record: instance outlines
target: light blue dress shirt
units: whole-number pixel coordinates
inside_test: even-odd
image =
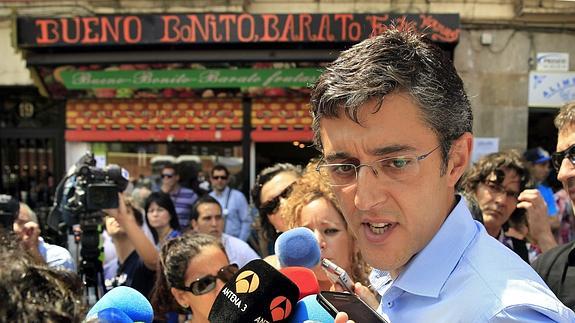
[[[75,263],[70,253],[67,249],[57,245],[53,245],[45,242],[40,236],[38,239],[38,249],[40,254],[46,263],[48,267],[57,269],[62,270],[66,270],[74,272],[76,271]]]
[[[511,250],[489,235],[481,224],[473,220],[464,200],[458,196],[460,200],[431,241],[407,265],[394,282],[388,272],[374,269],[369,277],[372,285],[382,297],[378,311],[392,323],[421,322],[471,323],[478,322],[575,322],[575,314],[558,300],[534,270]]]
[[[219,195],[214,191],[210,192],[209,195],[215,198],[221,205],[225,221],[224,232],[229,235],[234,236],[246,242],[250,235],[253,219],[249,213],[249,209],[247,201],[243,193],[235,189],[231,189],[227,185],[223,192]]]

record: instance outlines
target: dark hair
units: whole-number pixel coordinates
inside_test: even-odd
[[[69,271],[53,269],[44,264],[38,264],[33,259],[23,248],[17,236],[13,233],[0,229],[0,262],[2,266],[0,273],[0,296],[2,300],[0,308],[0,321],[5,322],[81,322],[85,316],[85,309],[83,299],[83,283],[77,274]]]
[[[464,191],[473,196],[475,196],[475,192],[479,184],[485,181],[491,174],[495,174],[497,183],[501,184],[504,179],[503,169],[514,170],[520,178],[520,192],[530,185],[530,177],[529,172],[520,155],[517,151],[513,150],[506,151],[488,154],[480,159],[472,168],[468,170],[460,180],[457,185],[459,189]]]
[[[379,108],[387,95],[400,92],[408,93],[415,104],[419,106],[423,120],[435,133],[441,146],[443,163],[441,174],[445,173],[447,165],[448,155],[452,142],[463,134],[472,131],[473,117],[469,101],[465,92],[463,84],[452,63],[439,48],[421,34],[411,30],[401,30],[390,28],[379,35],[365,40],[342,52],[338,58],[328,66],[313,88],[310,102],[313,121],[312,126],[314,133],[314,144],[321,152],[322,148],[319,130],[322,118],[341,118],[343,112],[346,117],[359,124],[358,114],[363,105],[373,100],[379,100]]]
[[[225,253],[224,248],[219,239],[207,234],[193,232],[189,232],[168,241],[162,246],[160,256],[160,261],[155,284],[151,293],[151,302],[153,307],[156,320],[165,321],[165,313],[176,311],[180,313],[185,313],[184,309],[178,305],[170,291],[171,287],[178,288],[183,288],[184,277],[190,261],[200,253],[202,249],[208,246],[214,246],[218,247]]]
[[[216,171],[225,171],[227,177],[228,176],[230,175],[228,168],[225,166],[220,164],[216,164],[212,169],[210,175],[213,176],[215,170]]]
[[[199,216],[199,212],[198,209],[200,205],[205,204],[217,204],[221,211],[222,208],[220,204],[215,198],[211,196],[206,194],[206,195],[200,197],[193,205],[190,220],[197,220]]]
[[[261,190],[263,186],[278,174],[286,172],[293,173],[298,178],[302,176],[302,171],[300,167],[289,163],[278,163],[270,167],[263,169],[256,178],[254,186],[251,191],[252,204],[259,210],[261,206]],[[275,229],[266,215],[259,216],[262,233],[264,237],[270,240],[277,238],[277,234]]]
[[[169,194],[162,192],[152,192],[148,197],[145,202],[145,211],[147,215],[149,208],[152,203],[156,203],[157,205],[167,210],[170,215],[170,219],[169,223],[170,227],[174,230],[180,230],[181,228],[175,208],[174,203],[173,203]],[[145,218],[146,222],[152,233],[155,242],[157,245],[159,239],[157,230],[155,228],[151,227],[147,216]]]

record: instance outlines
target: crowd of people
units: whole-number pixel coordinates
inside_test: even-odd
[[[453,65],[436,46],[414,31],[391,29],[351,47],[330,64],[312,89],[311,104],[315,145],[322,155],[302,168],[283,162],[261,170],[250,193],[251,205],[243,193],[229,186],[231,173],[224,165],[215,165],[209,175],[211,185],[197,192],[181,185],[177,165],[167,164],[161,169],[161,188],[155,193],[145,184],[119,196],[119,208],[102,210],[104,223],[104,272],[106,289],[130,285],[151,300],[156,321],[207,322],[213,302],[225,283],[247,262],[261,258],[279,269],[273,245],[280,234],[292,228],[307,227],[316,235],[322,257],[342,267],[354,281],[353,291],[390,322],[575,322],[575,257],[572,222],[575,197],[575,102],[566,104],[555,119],[559,132],[556,152],[551,155],[539,146],[522,153],[512,150],[493,153],[471,163],[473,113],[462,82]],[[0,285],[0,296],[9,295],[14,307],[0,306],[0,320],[27,320],[20,311],[26,311],[32,321],[55,317],[55,321],[80,321],[83,309],[77,280],[63,277],[77,270],[69,251],[43,242],[32,211],[23,204],[12,221],[3,220],[1,261],[22,251],[26,255],[9,266],[35,278],[27,283],[3,270]],[[47,314],[38,314],[26,307],[13,289],[29,290],[28,284],[47,281],[65,281],[49,292],[59,300],[55,302],[44,296]],[[318,264],[313,269],[321,290],[343,291],[343,287]],[[554,192],[547,182],[552,164],[563,187]],[[342,311],[334,320],[339,323],[349,320]]]

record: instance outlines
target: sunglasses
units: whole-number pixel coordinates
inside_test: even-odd
[[[293,183],[288,186],[277,196],[266,202],[260,206],[259,211],[261,215],[267,215],[272,214],[277,212],[280,203],[280,199],[283,198],[287,198],[291,193],[293,189]]]
[[[219,269],[219,270],[216,276],[210,274],[202,277],[193,282],[187,287],[180,288],[183,290],[188,291],[197,296],[205,294],[213,290],[216,286],[216,280],[219,279],[226,284],[239,270],[238,265],[234,264],[230,264]]]
[[[228,178],[228,176],[213,176],[212,178],[216,180],[227,180]]]
[[[161,174],[161,177],[164,178],[171,178],[175,176],[174,174]]]
[[[573,145],[568,148],[562,151],[553,153],[551,157],[552,163],[556,171],[558,172],[561,167],[563,160],[566,158],[573,164],[575,165],[575,145]]]

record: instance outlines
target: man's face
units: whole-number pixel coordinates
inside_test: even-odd
[[[161,173],[162,182],[162,186],[165,187],[170,190],[174,188],[178,182],[179,180],[179,175],[177,175],[175,169],[171,168],[164,168]]]
[[[22,236],[24,229],[25,231],[25,224],[31,220],[29,213],[27,209],[21,206],[19,210],[18,215],[13,224],[13,231],[18,234]]]
[[[493,234],[498,234],[502,226],[509,218],[516,208],[518,202],[517,197],[520,192],[520,185],[521,179],[515,170],[504,168],[502,170],[504,174],[504,180],[499,185],[497,182],[497,177],[495,173],[490,174],[482,183],[479,183],[475,191],[476,199],[482,212],[484,223],[488,231]]]
[[[557,177],[559,181],[563,184],[563,188],[568,192],[571,201],[575,203],[575,167],[566,157],[562,162]],[[557,151],[563,151],[575,144],[575,125],[571,125],[566,128],[560,131],[558,135]]]
[[[463,171],[468,158],[471,147],[471,134],[466,134],[452,144],[459,147],[454,155],[455,162],[449,161],[445,175],[441,176],[442,159],[439,149],[418,162],[419,168],[416,175],[408,180],[398,181],[392,179],[384,174],[375,175],[367,166],[359,169],[357,182],[347,186],[334,186],[333,188],[350,229],[356,237],[362,254],[369,264],[379,269],[389,271],[394,275],[399,274],[405,264],[431,240],[453,207],[455,184]],[[336,119],[322,119],[320,125],[320,134],[327,163],[371,163],[382,158],[412,155],[420,156],[429,152],[439,145],[436,135],[421,119],[419,109],[405,94],[395,93],[386,96],[380,109],[375,113],[376,101],[369,102],[360,109],[359,115],[360,125],[343,116]],[[390,164],[390,172],[395,171]]]
[[[214,170],[212,173],[211,178],[211,182],[212,186],[215,190],[220,192],[224,190],[228,182],[228,176],[224,170]]]
[[[210,234],[216,237],[221,237],[223,231],[224,225],[221,208],[218,204],[212,203],[203,203],[198,206],[198,211],[199,215],[197,220],[191,220],[192,228],[196,231],[206,234]]]

